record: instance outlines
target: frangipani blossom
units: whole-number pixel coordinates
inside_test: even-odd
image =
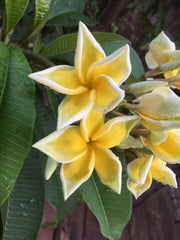
[[[103,114],[92,109],[85,118],[81,120],[80,127],[71,125],[64,128],[59,129],[32,146],[48,155],[57,162],[63,163],[61,169],[60,174],[63,185],[64,197],[66,199],[84,182],[90,177],[95,167],[95,169],[102,182],[118,193],[121,191],[121,164],[117,156],[109,149],[119,144],[129,133],[140,118],[137,116],[126,116],[113,118],[104,124],[103,121]]]
[[[127,169],[128,175],[127,185],[128,189],[132,192],[136,199],[141,195],[147,190],[150,188],[153,179],[164,184],[167,184],[176,188],[177,188],[177,184],[174,172],[169,168],[167,167],[165,162],[155,156],[151,156],[147,157],[141,157],[134,160],[127,165]]]
[[[151,132],[148,137],[143,137],[142,140],[146,147],[150,149],[155,155],[166,162],[171,164],[180,163],[180,129],[175,129],[165,132]]]
[[[133,110],[134,111],[140,116],[141,116],[141,122],[146,128],[151,130],[152,131],[163,131],[176,128],[180,128],[180,99],[170,88],[166,87],[160,87],[162,88],[158,88],[150,93],[146,94],[141,97],[140,102]]]
[[[58,92],[69,95],[64,98],[64,99],[59,106],[58,111],[58,128],[66,126],[81,119],[88,114],[88,113],[93,107],[98,111],[106,113],[118,105],[124,97],[124,91],[118,87],[129,77],[131,70],[129,48],[128,44],[122,47],[110,55],[106,57],[104,51],[84,24],[80,21],[78,35],[77,46],[75,54],[75,67],[64,65],[52,67],[46,70],[30,74],[29,77],[53,89]]]
[[[176,50],[175,44],[168,38],[166,34],[162,31],[150,44],[149,47],[150,51],[146,54],[145,59],[146,62],[149,68],[152,69],[157,67],[165,63],[179,59],[180,59],[180,50]],[[167,72],[165,73],[165,77],[168,78],[172,77],[176,75],[178,70],[177,69],[169,72]]]

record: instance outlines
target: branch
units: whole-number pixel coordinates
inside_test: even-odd
[[[36,54],[28,50],[21,49],[26,57],[29,59],[27,60],[30,60],[39,64],[42,66],[44,67],[42,68],[47,68],[55,66],[55,64],[47,59],[43,57],[38,54]]]

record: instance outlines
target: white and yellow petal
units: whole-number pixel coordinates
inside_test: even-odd
[[[121,183],[122,167],[120,162],[117,156],[113,154],[110,150],[104,147],[99,144],[95,144],[95,142],[92,146],[93,149],[95,153],[95,168],[98,175],[102,183],[106,185],[116,192],[119,193],[121,192]]]
[[[63,93],[64,94],[73,95],[82,93],[87,91],[88,90],[80,81],[77,75],[75,68],[70,66],[64,65],[60,65],[62,66],[57,66],[49,68],[45,70],[33,73],[29,75],[29,77],[42,84],[49,87],[57,92]]]
[[[150,69],[151,69],[155,68],[159,66],[158,62],[155,60],[151,52],[150,51],[146,53],[145,58],[146,63]]]
[[[75,54],[75,68],[79,77],[83,83],[87,81],[87,73],[90,66],[95,62],[105,57],[105,54],[99,43],[96,40],[86,26],[81,22],[79,24],[78,38],[77,41],[77,46]]]
[[[92,65],[89,70],[88,75],[88,79],[92,79],[100,75],[105,75],[111,78],[119,85],[123,83],[129,76],[131,72],[131,67],[130,56],[129,45],[124,45],[126,46],[122,47],[107,57],[92,64]]]
[[[176,188],[177,188],[177,185],[176,176],[172,170],[170,168],[166,167],[166,163],[160,159],[159,160],[156,156],[152,162],[151,166],[151,170],[152,178],[159,182],[164,183],[162,184],[167,184]]]
[[[139,120],[139,117],[135,115],[131,116],[129,116],[117,117],[112,119],[107,122],[92,135],[92,141],[94,141],[108,148],[110,148],[120,144],[121,141],[129,135],[129,133]]]
[[[47,160],[45,170],[45,179],[48,180],[52,175],[58,166],[58,162],[53,160],[52,158],[48,157]]]
[[[80,124],[81,134],[87,142],[88,142],[91,137],[92,137],[93,133],[97,131],[104,123],[104,116],[102,112],[98,112],[93,107],[88,114],[81,120]]]
[[[129,179],[133,182],[139,185],[143,185],[145,182],[148,175],[153,158],[152,154],[149,158],[142,157],[138,158],[137,158],[129,163],[127,166],[127,171]]]
[[[150,172],[149,172],[145,181],[144,184],[140,185],[136,183],[135,183],[128,178],[127,183],[127,187],[132,194],[133,194],[136,199],[140,196],[147,190],[149,189],[152,183],[152,177]]]
[[[56,131],[34,144],[33,146],[49,156],[53,159],[58,162],[64,163],[71,162],[84,155],[87,151],[87,145],[85,141],[81,135],[80,130],[78,127],[74,126],[70,126]]]
[[[106,113],[110,111],[116,107],[123,99],[125,95],[124,91],[119,88],[118,86],[111,78],[104,75],[100,75],[102,76],[99,76],[92,81],[92,89],[94,89],[96,93],[96,97],[94,107],[97,111],[102,111],[100,112]]]
[[[149,137],[143,138],[144,144],[158,157],[166,162],[171,164],[180,163],[180,129],[174,129],[166,132],[167,137],[162,141],[157,144],[156,142],[152,141],[153,140]]]
[[[156,67],[155,63],[157,62],[158,66],[164,63],[171,61],[171,60],[170,56],[165,52],[168,51],[174,51],[175,49],[175,44],[168,38],[166,34],[162,31],[150,44],[150,53],[148,52],[145,58],[146,62],[149,67],[150,68],[154,66]]]
[[[180,122],[178,118],[176,119],[178,120],[154,120],[150,118],[143,116],[145,115],[138,114],[142,117],[141,120],[140,120],[143,125],[148,129],[152,131],[168,131],[175,128],[180,128]]]
[[[94,169],[95,163],[95,156],[93,151],[89,150],[86,153],[86,154],[72,162],[66,164],[62,164],[62,165],[60,172],[60,176],[62,181],[64,196],[65,201],[74,191],[78,189],[79,186],[83,183],[88,180],[92,173]]]
[[[153,92],[143,95],[140,101],[140,103],[137,107],[137,111],[142,115],[143,114],[144,116],[149,117],[155,120],[176,120],[173,118],[180,117],[180,99],[170,88],[166,87],[162,87],[155,89]]]
[[[70,125],[70,124],[79,120],[86,116],[93,106],[95,101],[95,91],[93,90],[80,94],[71,96],[66,96],[61,103],[58,108],[58,119],[57,128],[59,129],[66,126]]]

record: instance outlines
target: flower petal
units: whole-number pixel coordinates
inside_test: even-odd
[[[88,114],[88,113],[92,108],[94,104],[95,98],[95,91],[93,90],[80,94],[71,96],[66,96],[61,103],[58,108],[58,120],[57,127],[58,129],[66,126],[72,123],[81,119]]]
[[[180,97],[177,96],[170,88],[166,87],[162,87],[155,89],[153,92],[143,95],[140,101],[140,103],[137,107],[137,110],[140,114],[153,119],[156,120],[176,120],[173,118],[177,117],[180,117]]]
[[[119,145],[122,140],[127,137],[132,128],[134,127],[139,120],[139,117],[134,115],[133,116],[129,116],[117,117],[112,119],[107,122],[99,129],[93,135],[91,139],[96,142],[99,143],[108,148],[115,147],[113,146]]]
[[[48,180],[52,175],[58,166],[58,162],[53,160],[52,158],[48,157],[46,164],[45,171],[45,179]]]
[[[157,158],[156,158],[152,161],[151,170],[152,178],[159,182],[161,182],[165,184],[167,184],[176,188],[177,188],[177,185],[176,176],[172,170],[170,168],[166,167],[166,163],[163,161]]]
[[[150,51],[154,60],[155,61],[160,65],[167,62],[171,61],[171,59],[169,55],[167,54],[166,53],[167,50],[174,51],[175,49],[175,45],[166,35],[163,31],[150,43]],[[148,57],[146,55],[146,61]],[[145,62],[148,64],[149,62],[150,61]],[[152,61],[151,59],[150,64]],[[147,66],[151,67],[150,65]]]
[[[93,107],[88,114],[81,120],[80,125],[81,133],[85,140],[88,142],[89,140],[92,136],[94,132],[102,126],[104,122],[104,118],[103,113],[96,111]]]
[[[101,182],[109,187],[118,193],[120,193],[121,189],[121,181],[122,167],[120,162],[117,156],[112,153],[109,149],[105,148],[99,144],[93,144],[93,146],[92,147],[95,153],[95,168],[97,173],[100,178]]]
[[[166,120],[154,120],[144,116],[145,115],[138,114],[142,117],[141,120],[140,120],[143,125],[148,129],[152,131],[167,131],[171,129],[178,128],[180,128],[180,121],[178,120],[168,120],[170,121]]]
[[[168,137],[158,144],[150,139],[150,137],[144,138],[143,139],[145,145],[158,157],[166,162],[171,164],[180,163],[180,129],[173,129],[175,130],[168,131],[166,132],[167,136]]]
[[[70,66],[64,65],[60,65],[62,66],[57,66],[49,68],[45,70],[33,73],[29,75],[29,77],[44,85],[45,85],[56,91],[61,93],[70,95],[79,94],[84,92],[88,90],[87,88],[83,86],[83,85],[78,78],[75,68]]]
[[[79,24],[79,30],[78,35],[77,46],[75,56],[75,67],[77,71],[78,75],[82,82],[86,82],[87,78],[87,74],[88,70],[92,63],[97,61],[105,57],[105,54],[99,43],[97,42],[91,33],[87,28],[81,21]]]
[[[146,53],[145,58],[146,63],[150,69],[156,68],[158,65],[157,61],[153,58],[152,54],[150,51]]]
[[[105,75],[111,78],[119,85],[123,83],[129,76],[131,72],[130,54],[129,51],[129,45],[125,45],[116,51],[111,54],[111,55],[92,64],[92,65],[89,70],[88,75],[88,79],[92,79],[100,75]]]
[[[149,158],[143,158],[145,157],[139,158],[137,158],[129,163],[127,166],[127,171],[129,179],[135,183],[141,185],[143,185],[145,182],[150,168],[152,160],[153,160],[153,156],[149,156]]]
[[[88,150],[85,155],[82,156],[76,160],[70,163],[64,164],[62,165],[60,173],[61,178],[63,186],[64,197],[65,201],[76,189],[90,177],[94,169],[95,161],[95,156],[93,151]]]
[[[128,178],[127,183],[127,187],[132,193],[136,199],[141,195],[147,190],[150,188],[152,181],[151,173],[149,172],[145,181],[143,185],[139,185],[135,183]]]
[[[65,163],[73,161],[83,155],[84,155],[87,150],[87,145],[83,138],[82,138],[79,127],[73,126],[68,126],[68,127],[58,130],[52,133],[38,142],[33,145],[33,146],[46,154],[56,161],[59,162]]]
[[[125,95],[123,90],[121,90],[115,82],[110,78],[106,76],[102,75],[94,79],[92,83],[92,89],[95,89],[96,93],[95,105],[94,106],[97,111],[100,111],[106,113],[110,111],[116,107],[123,99]]]

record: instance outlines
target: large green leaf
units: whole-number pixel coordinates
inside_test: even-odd
[[[0,42],[0,104],[1,106],[1,102],[3,95],[6,83],[7,77],[8,68],[9,60],[9,53],[8,49],[5,45],[4,43]]]
[[[53,58],[58,57],[62,55],[73,53],[75,52],[77,39],[77,33],[73,33],[75,34],[68,34],[61,37],[53,41],[44,48],[41,53],[44,56],[48,58]],[[95,32],[93,34],[96,39],[102,46],[103,47],[105,47],[107,51],[112,52],[112,49],[118,48],[128,43],[128,40],[119,35],[111,33],[105,33]]]
[[[1,208],[2,212],[4,229],[3,236],[3,240],[35,240],[37,236],[41,222],[42,215],[43,211],[45,194],[44,187],[44,183],[41,164],[39,157],[39,151],[32,149],[29,156],[26,160],[22,170],[14,187],[9,198]]]
[[[60,14],[63,13],[72,11],[81,12],[83,11],[85,4],[85,0],[67,0],[69,1],[65,0],[52,0],[51,3],[50,7],[50,11],[52,11],[52,13],[50,17],[51,18]]]
[[[127,177],[126,176],[125,170],[123,170],[122,177],[122,187],[120,195],[112,191],[109,188],[102,184],[96,174],[95,174],[86,182],[79,188],[81,194],[84,200],[88,206],[95,215],[99,221],[102,233],[107,237],[113,240],[119,239],[123,229],[130,217],[131,213],[131,195],[126,186]],[[122,163],[124,161],[122,154],[121,156]],[[122,168],[125,169],[125,167]]]
[[[52,1],[48,0],[36,0],[35,3],[35,10],[33,22],[33,28],[35,27],[42,22],[46,15],[49,9],[50,3]]]
[[[20,171],[22,167],[24,161],[27,156],[31,146],[33,129],[34,122],[35,118],[34,97],[34,83],[27,76],[31,71],[27,61],[22,53],[16,48],[13,47],[9,49],[9,65],[6,86],[4,92],[3,97],[0,108],[0,167],[0,205],[6,200],[10,193],[14,185]]]
[[[58,25],[69,26],[78,25],[79,21],[81,21],[87,25],[93,25],[97,22],[93,19],[92,19],[80,12],[74,11],[70,11],[68,12],[62,13],[52,18],[48,21],[47,20],[47,25],[51,25],[55,24]]]
[[[6,6],[7,23],[6,26],[7,33],[16,25],[23,16],[24,13],[28,5],[29,1],[30,0],[5,0]]]

